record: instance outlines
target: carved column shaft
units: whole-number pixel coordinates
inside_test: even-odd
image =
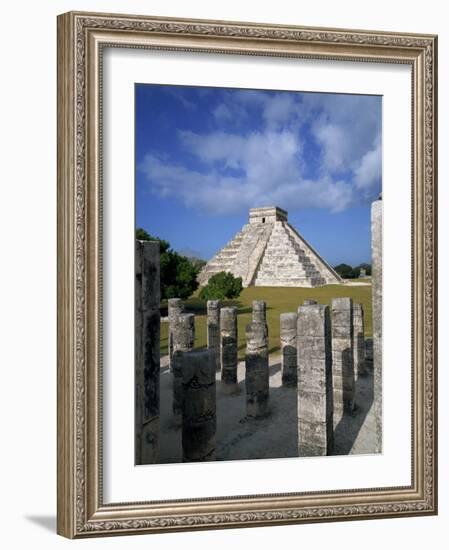
[[[297,383],[297,313],[282,313],[280,316],[280,333],[281,353],[282,375],[282,384],[287,387],[296,387]]]
[[[194,462],[215,460],[216,418],[216,396],[215,365],[213,361],[213,355],[207,350],[185,352],[181,353],[183,398],[182,409],[182,446],[184,462]]]
[[[220,339],[221,343],[220,347],[222,372],[222,390],[226,393],[234,393],[238,391],[237,377],[238,357],[237,322],[237,307],[226,307],[221,309],[220,314]]]
[[[178,315],[173,328],[173,354],[172,361],[173,383],[173,413],[176,420],[180,420],[182,412],[182,402],[183,398],[182,385],[182,353],[193,350],[195,337],[195,333],[194,314],[188,314],[185,313]]]
[[[169,370],[172,371],[173,342],[173,332],[177,317],[184,311],[184,306],[180,298],[173,298],[168,300],[168,334],[169,366]]]
[[[267,415],[269,406],[269,370],[268,347],[268,337],[265,323],[256,323],[254,322],[247,325],[246,330],[246,350],[245,363],[246,369],[245,376],[246,404],[247,416],[257,418],[262,417]]]
[[[136,279],[135,292],[135,439],[135,464],[142,464],[157,463],[159,454],[160,380],[160,280],[159,243],[152,241],[136,241],[135,268]]]
[[[382,452],[382,253],[382,223],[383,219],[382,208],[382,200],[377,200],[372,203],[371,210],[371,230],[372,270],[372,316],[373,338],[373,363],[374,385],[374,402],[376,422],[376,452]]]
[[[220,302],[217,300],[207,300],[207,336],[208,348],[213,355],[213,361],[217,372],[221,370],[220,353]]]
[[[351,298],[336,298],[332,300],[332,363],[334,402],[334,422],[336,426],[344,413],[352,414],[354,408],[355,386],[353,350],[353,307]]]
[[[298,357],[298,448],[299,456],[319,456],[331,454],[333,445],[333,400],[332,377],[332,346],[329,307],[324,305],[308,305],[299,307],[298,312],[298,330],[297,335]]]

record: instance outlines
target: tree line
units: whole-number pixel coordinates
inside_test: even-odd
[[[347,279],[356,278],[360,277],[361,270],[365,270],[365,276],[371,276],[371,264],[366,263],[362,263],[357,266],[353,267],[349,264],[341,263],[334,267],[334,270],[343,278]]]

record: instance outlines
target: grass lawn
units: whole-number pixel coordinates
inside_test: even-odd
[[[351,297],[354,301],[363,305],[365,316],[365,337],[372,335],[371,286],[360,286],[328,285],[323,287],[311,288],[263,287],[253,287],[245,288],[237,300],[222,301],[222,306],[234,305],[238,307],[238,324],[239,358],[244,359],[246,343],[245,338],[245,327],[251,320],[251,309],[252,301],[258,299],[264,300],[267,305],[267,319],[269,331],[269,354],[280,351],[280,343],[279,339],[280,327],[279,317],[281,313],[296,311],[297,307],[302,304],[305,299],[314,299],[320,303],[329,305],[332,299],[338,297]],[[206,308],[206,303],[195,296],[185,301],[186,312],[195,313],[195,347],[203,347],[207,345]],[[161,355],[167,355],[168,336],[168,323],[161,323]],[[162,310],[166,309],[166,304],[162,304]]]

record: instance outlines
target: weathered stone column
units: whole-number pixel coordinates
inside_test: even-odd
[[[374,402],[376,422],[376,452],[382,452],[382,225],[383,221],[382,206],[382,201],[380,197],[379,200],[373,202],[371,208],[371,240],[372,262],[372,316],[373,338],[373,363],[374,385]]]
[[[307,306],[308,305],[315,305],[319,303],[315,300],[311,299],[306,299],[305,301],[304,299],[303,305]]]
[[[179,315],[184,312],[184,306],[180,298],[172,298],[168,300],[168,323],[169,321],[168,330],[168,339],[169,361],[169,370],[172,371],[173,342],[173,332],[176,320]]]
[[[160,404],[160,263],[160,247],[159,242],[149,241],[136,241],[135,254],[135,272],[136,276],[135,293],[135,437],[135,464],[142,464],[157,463],[159,456],[159,426]]]
[[[298,359],[298,448],[299,456],[319,456],[331,454],[333,446],[333,399],[332,376],[332,346],[329,307],[324,305],[309,305],[300,307],[298,311],[298,328],[297,337]]]
[[[373,339],[371,338],[366,338],[365,341],[365,368],[368,373],[372,373],[373,371]]]
[[[266,302],[262,300],[254,300],[252,303],[252,322],[255,323],[266,323]]]
[[[364,313],[362,305],[354,302],[353,307],[353,346],[354,368],[354,376],[356,381],[359,376],[366,374],[365,361],[365,350],[364,327]]]
[[[173,328],[173,352],[172,361],[173,383],[173,413],[176,421],[181,420],[182,410],[182,401],[183,397],[182,390],[182,353],[193,350],[194,345],[195,333],[194,314],[181,313],[177,318]]]
[[[246,330],[246,349],[245,364],[246,368],[245,377],[246,399],[246,409],[248,417],[259,418],[267,415],[269,406],[269,371],[268,348],[268,336],[265,323],[258,322],[254,322],[247,325]]]
[[[207,337],[208,349],[212,353],[216,371],[220,371],[221,367],[220,360],[220,302],[217,300],[207,300]]]
[[[355,383],[354,370],[353,347],[353,307],[351,298],[336,298],[332,300],[332,362],[334,405],[334,425],[336,426],[344,413],[352,414],[354,408]]]
[[[221,367],[222,391],[225,393],[234,393],[238,391],[237,377],[238,357],[237,319],[237,307],[226,307],[221,309],[220,314],[220,339]]]
[[[215,366],[212,353],[208,350],[181,352],[182,388],[183,392],[182,411],[182,449],[184,462],[194,462],[215,460],[216,410],[216,397]]]
[[[280,314],[280,332],[281,354],[282,376],[282,385],[288,387],[296,387],[297,383],[297,320],[298,318],[297,313],[284,313]]]

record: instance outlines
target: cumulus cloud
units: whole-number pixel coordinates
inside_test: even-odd
[[[354,181],[356,188],[362,191],[369,196],[371,191],[376,187],[381,178],[381,147],[379,142],[375,147],[367,152],[361,159],[354,171]]]
[[[369,104],[375,107],[367,109],[367,104],[363,97],[326,94],[289,94],[239,90],[224,92],[211,111],[214,129],[206,132],[178,129],[174,138],[181,154],[168,157],[161,152],[149,151],[138,167],[147,177],[152,192],[164,197],[175,197],[189,207],[201,209],[212,214],[229,214],[239,212],[251,207],[275,204],[290,210],[309,207],[324,208],[336,212],[371,199],[379,193],[381,174],[380,102]],[[245,129],[238,125],[236,120],[245,122]]]

